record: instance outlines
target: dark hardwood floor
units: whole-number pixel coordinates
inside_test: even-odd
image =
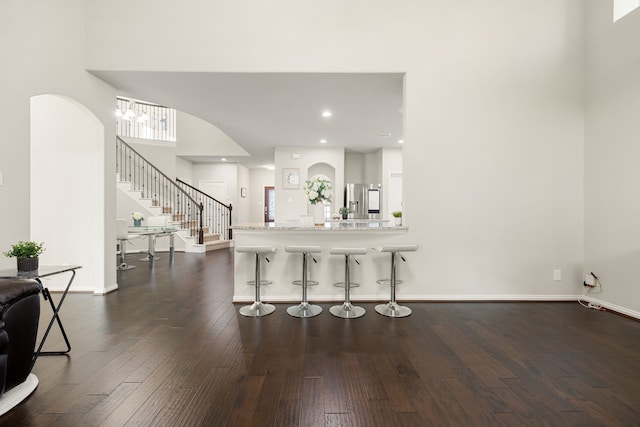
[[[152,270],[131,256],[138,268],[119,273],[120,290],[103,297],[70,293],[60,313],[73,346],[70,356],[40,356],[33,369],[41,384],[30,398],[0,419],[0,425],[21,426],[381,426],[640,426],[640,322],[611,313],[585,309],[574,303],[409,303],[415,314],[405,319],[389,319],[374,313],[373,304],[360,304],[368,310],[363,319],[341,320],[327,313],[331,304],[322,304],[325,312],[313,319],[296,319],[287,315],[283,304],[270,316],[255,319],[240,316],[232,302],[232,251],[221,250],[207,254],[177,254],[172,268],[165,253]],[[62,347],[61,338],[54,332],[46,348]],[[41,329],[50,316],[49,307],[42,305]]]

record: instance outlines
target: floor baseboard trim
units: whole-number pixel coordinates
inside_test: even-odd
[[[508,302],[525,301],[577,301],[579,295],[403,295],[397,297],[398,301],[407,302],[479,302],[502,301]],[[375,302],[388,301],[389,295],[359,295],[355,296],[352,294],[350,299],[354,302]],[[262,301],[276,303],[294,303],[300,301],[296,297],[279,295],[275,296],[263,296]],[[344,300],[344,296],[326,295],[309,295],[309,300],[316,302],[335,302]],[[247,303],[253,301],[253,296],[233,296],[233,303]]]
[[[633,310],[611,303],[591,297],[583,297],[582,299],[585,301],[596,303],[607,310],[612,311],[625,316],[638,320],[640,320],[640,312]]]
[[[118,284],[116,283],[112,285],[104,288],[103,289],[95,290],[93,292],[94,295],[105,295],[118,289]]]

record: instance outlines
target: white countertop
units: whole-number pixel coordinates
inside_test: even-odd
[[[404,226],[394,226],[389,221],[381,220],[333,220],[317,226],[310,224],[297,223],[293,222],[273,223],[253,223],[234,225],[231,228],[235,231],[294,231],[317,232],[325,232],[329,231],[336,232],[351,232],[355,231],[360,232],[381,232],[406,231],[409,229]]]

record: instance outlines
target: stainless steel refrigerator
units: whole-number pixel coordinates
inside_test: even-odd
[[[350,209],[349,218],[356,219],[383,219],[382,200],[382,184],[362,184],[350,183],[345,185],[344,202],[344,206]]]

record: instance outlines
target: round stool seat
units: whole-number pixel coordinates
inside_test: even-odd
[[[276,248],[275,247],[267,246],[238,246],[235,248],[236,252],[243,253],[256,253],[261,254],[272,253],[276,252]]]
[[[366,255],[367,253],[367,249],[365,248],[341,248],[337,247],[339,248],[331,248],[330,250],[330,254],[339,255]]]
[[[381,252],[410,252],[417,251],[418,247],[418,245],[384,245],[378,250]]]
[[[284,247],[286,253],[321,253],[321,248],[318,246],[303,246],[289,245]]]

